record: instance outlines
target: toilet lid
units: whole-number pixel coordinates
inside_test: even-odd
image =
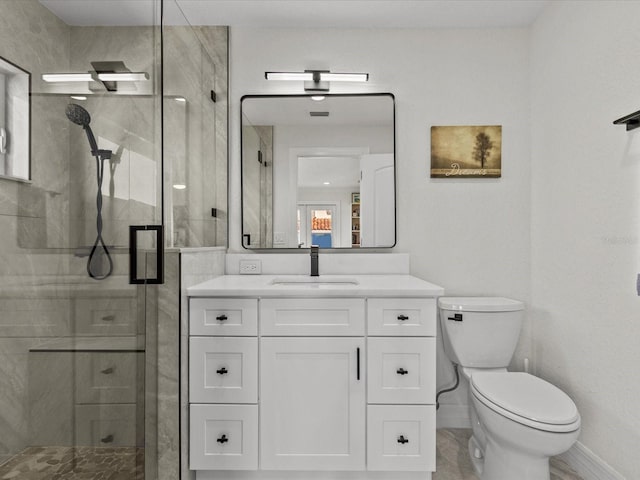
[[[473,374],[471,380],[472,392],[476,398],[489,408],[517,422],[542,430],[556,432],[565,432],[577,430],[580,423],[580,417],[574,402],[560,389],[542,379],[526,373],[518,372],[512,372],[490,373],[478,372]]]

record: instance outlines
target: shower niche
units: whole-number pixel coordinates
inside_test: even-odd
[[[0,176],[13,179],[26,181],[30,180],[30,96],[29,98],[31,74],[17,65],[0,56]]]

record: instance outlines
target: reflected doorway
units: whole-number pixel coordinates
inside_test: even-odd
[[[334,248],[339,247],[339,237],[340,239],[339,225],[340,225],[338,204],[334,203],[299,203],[297,210],[297,222],[298,248],[310,248],[311,245],[317,245],[321,248]]]

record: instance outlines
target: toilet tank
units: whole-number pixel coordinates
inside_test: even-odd
[[[438,302],[445,352],[451,361],[463,367],[484,368],[505,368],[509,365],[518,341],[524,314],[524,304],[519,301],[501,297],[440,297]]]

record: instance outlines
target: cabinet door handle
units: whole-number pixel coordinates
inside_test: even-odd
[[[405,321],[409,319],[409,317],[403,314],[401,314],[397,316],[397,319],[401,321]]]
[[[114,436],[111,434],[108,435],[100,439],[101,442],[104,443],[112,443],[114,439]]]
[[[407,369],[406,371],[405,369],[401,367],[397,369],[397,374],[401,375],[405,375],[409,373]]]
[[[406,438],[402,435],[400,435],[397,440],[397,442],[404,445],[405,444],[409,442],[408,438]]]
[[[219,443],[223,444],[229,441],[229,440],[226,435],[227,434],[223,434],[221,437],[216,440]]]
[[[106,375],[111,374],[114,372],[114,368],[112,367],[110,367],[103,370],[101,370],[101,373]]]
[[[225,321],[229,318],[224,314],[218,316],[217,315],[216,320],[221,321]]]
[[[221,369],[216,370],[216,373],[220,375],[223,375],[228,373],[228,371],[225,367],[219,368]]]
[[[100,319],[103,321],[114,321],[115,319],[115,315],[106,315],[108,316],[104,316]]]
[[[358,346],[357,351],[356,365],[357,367],[357,379],[359,382],[360,378],[360,349]]]

